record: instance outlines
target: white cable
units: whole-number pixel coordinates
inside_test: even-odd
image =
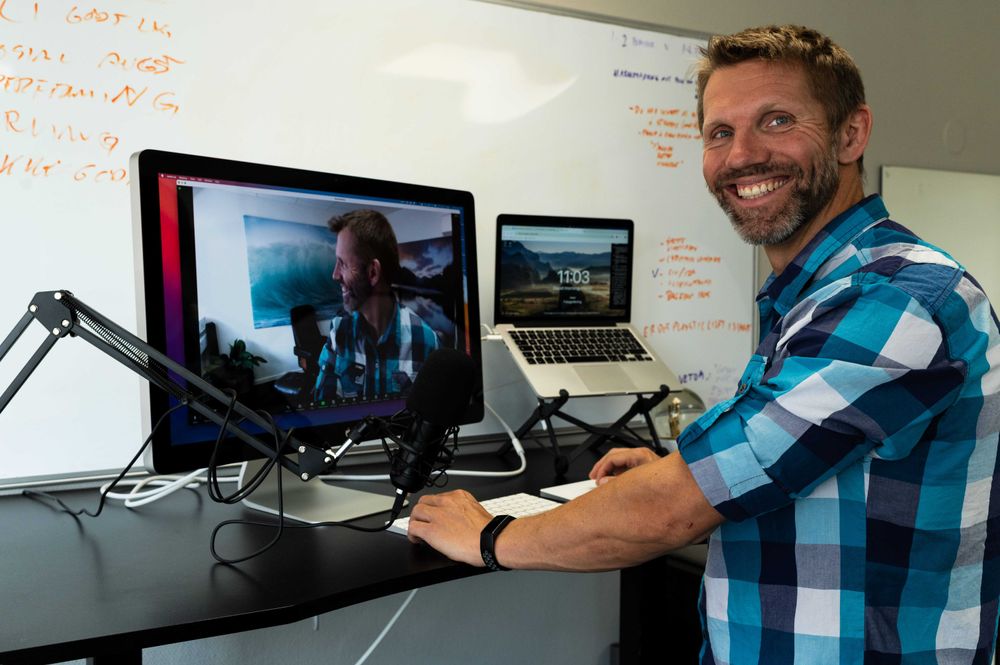
[[[200,475],[206,472],[206,469],[199,469],[182,476],[174,475],[152,476],[139,480],[132,480],[119,483],[118,487],[132,485],[131,491],[127,493],[117,492],[110,492],[106,495],[108,499],[123,501],[125,506],[129,508],[136,508],[166,497],[183,488],[194,489],[203,483],[207,482],[207,477]],[[220,482],[237,482],[236,476],[219,478]],[[103,494],[111,484],[108,483],[99,488]],[[153,485],[154,489],[145,490],[146,485]]]
[[[519,475],[524,472],[527,466],[524,448],[519,440],[506,422],[487,402],[483,404],[504,428],[516,453],[520,460],[520,465],[518,469],[509,471],[483,471],[455,469],[446,471],[449,476],[462,477],[511,477]],[[369,475],[347,474],[319,475],[320,480],[339,481],[357,480],[368,481],[383,481],[391,479],[388,474],[373,474]]]
[[[127,487],[131,484],[132,488],[128,493],[118,492],[108,492],[107,499],[126,500],[140,499],[168,490],[178,483],[182,486],[190,485],[197,486],[196,480],[198,475],[204,473],[206,469],[198,469],[183,476],[173,475],[151,476],[126,483],[119,483],[116,487]],[[100,488],[101,492],[106,492],[111,483],[107,483]],[[143,490],[147,485],[154,485],[158,488],[144,491]]]
[[[408,595],[392,617],[377,637],[361,657],[356,661],[355,665],[362,665],[364,663],[390,630],[416,594],[419,588],[414,588]]]
[[[511,444],[520,460],[520,466],[517,470],[498,472],[466,470],[451,470],[447,471],[449,476],[467,477],[511,477],[516,476],[524,472],[527,466],[524,448],[515,434],[506,422],[489,404],[484,402],[485,407],[489,410],[502,426],[506,432],[510,440]]]
[[[485,323],[481,323],[481,326],[487,330],[487,334],[481,337],[481,341],[502,341],[502,336],[489,326]]]

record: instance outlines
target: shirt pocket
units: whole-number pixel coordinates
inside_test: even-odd
[[[693,423],[686,428],[677,439],[678,447],[682,448],[688,443],[698,438],[701,434],[715,423],[721,415],[733,409],[738,402],[745,397],[752,387],[759,385],[764,375],[767,365],[768,357],[758,354],[754,354],[749,361],[743,372],[738,384],[736,393],[730,398],[715,405]]]

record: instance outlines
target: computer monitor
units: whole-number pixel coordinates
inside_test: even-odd
[[[298,439],[326,446],[339,446],[350,426],[368,415],[385,417],[404,409],[407,392],[430,346],[462,349],[481,367],[474,205],[470,192],[146,149],[132,156],[131,167],[140,337],[217,386],[235,390],[241,404],[271,413],[280,429],[293,428]],[[335,281],[338,233],[331,230],[330,221],[350,213],[388,222],[398,247],[399,267],[390,280],[397,316],[379,342],[365,336],[357,302],[364,294],[352,293],[342,272]],[[145,464],[160,473],[176,473],[208,466],[219,428],[182,406],[155,433]],[[150,386],[143,401],[146,431],[177,401]],[[219,464],[260,458],[251,447],[235,439],[225,439],[216,458]],[[481,380],[461,425],[483,419]],[[353,353],[358,344],[368,355]]]

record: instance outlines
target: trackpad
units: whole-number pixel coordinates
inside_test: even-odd
[[[578,375],[590,391],[600,392],[618,393],[635,389],[635,384],[624,370],[617,366],[580,366],[575,368]]]

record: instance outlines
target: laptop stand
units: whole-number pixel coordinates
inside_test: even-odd
[[[550,450],[554,457],[555,473],[560,477],[564,476],[575,459],[585,452],[610,442],[632,447],[648,446],[661,455],[666,452],[657,434],[650,412],[667,397],[671,390],[662,384],[657,392],[636,394],[634,403],[620,418],[608,427],[599,427],[585,422],[561,410],[572,396],[565,390],[560,390],[559,396],[549,400],[539,397],[537,406],[531,415],[515,432],[515,436],[520,440],[527,436],[544,446],[530,432],[540,422],[544,423],[544,428],[548,436]],[[579,427],[590,435],[587,439],[572,449],[568,455],[561,453],[551,420],[554,416]],[[634,433],[628,426],[629,421],[639,413],[644,417],[650,436],[649,442]],[[497,452],[502,455],[512,447],[509,439]]]

